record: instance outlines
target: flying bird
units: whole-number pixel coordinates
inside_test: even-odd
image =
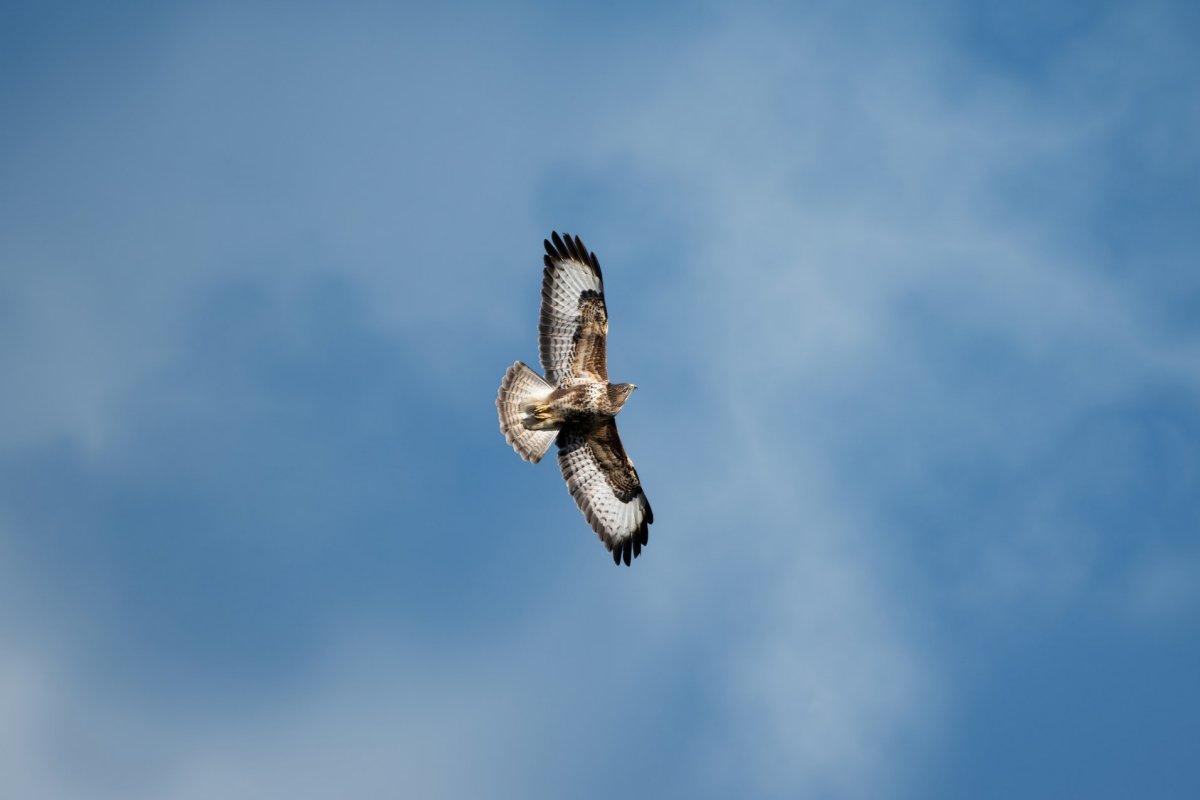
[[[617,564],[629,565],[647,543],[653,514],[631,459],[625,454],[614,419],[637,386],[631,383],[609,383],[606,350],[608,323],[601,269],[595,254],[587,250],[578,236],[552,234],[545,247],[539,334],[540,359],[545,378],[519,360],[509,367],[500,385],[496,401],[501,433],[524,460],[537,463],[556,442],[559,465],[571,495]]]

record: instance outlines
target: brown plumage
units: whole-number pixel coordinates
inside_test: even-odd
[[[617,563],[629,565],[647,543],[653,514],[631,459],[625,454],[614,419],[637,386],[630,384],[610,384],[608,378],[606,346],[608,323],[601,270],[596,256],[585,248],[579,237],[560,236],[555,231],[545,243],[542,301],[539,325],[539,349],[545,380],[520,361],[508,368],[496,399],[501,432],[523,459],[538,462],[556,441],[560,468],[577,505]]]

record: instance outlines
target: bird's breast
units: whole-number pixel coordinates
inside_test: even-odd
[[[602,424],[611,416],[605,387],[593,382],[587,382],[560,387],[552,394],[550,400],[556,415],[563,421],[564,426],[575,428],[592,429]]]

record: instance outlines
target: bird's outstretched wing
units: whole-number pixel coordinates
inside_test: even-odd
[[[648,529],[653,520],[653,512],[643,491],[635,468],[622,447],[614,420],[610,420],[590,436],[564,431],[558,435],[558,461],[569,489],[579,508],[617,563],[623,561],[627,566],[648,542]]]
[[[600,266],[595,254],[588,251],[578,236],[561,238],[557,232],[553,232],[550,240],[545,240],[544,270],[539,330],[540,359],[547,379],[551,384],[560,385],[564,379],[586,375],[596,380],[607,381],[606,342],[608,324]]]

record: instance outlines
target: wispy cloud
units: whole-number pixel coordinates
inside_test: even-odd
[[[519,14],[453,9],[416,15],[349,9],[334,18],[185,7],[120,35],[96,21],[56,70],[23,67],[77,101],[51,104],[7,87],[19,117],[3,173],[0,364],[19,379],[0,397],[0,630],[8,643],[0,663],[0,789],[19,796],[242,797],[406,793],[425,795],[873,796],[955,794],[951,777],[995,747],[986,723],[1001,714],[979,687],[1065,617],[1117,649],[1130,636],[1194,626],[1196,484],[1195,235],[1183,212],[1196,204],[1195,34],[1170,5],[1089,14],[931,10],[917,16],[785,9]],[[549,226],[581,231],[606,265],[613,372],[645,386],[620,423],[660,519],[638,568],[615,575],[581,525],[551,466],[527,469],[500,443],[490,402],[504,364],[534,357],[538,240]],[[1005,704],[1030,716],[1071,688],[1048,683]],[[1001,765],[973,770],[976,778],[1029,795]],[[1165,736],[1152,774],[1184,774]],[[1061,675],[1086,654],[1060,649]]]

